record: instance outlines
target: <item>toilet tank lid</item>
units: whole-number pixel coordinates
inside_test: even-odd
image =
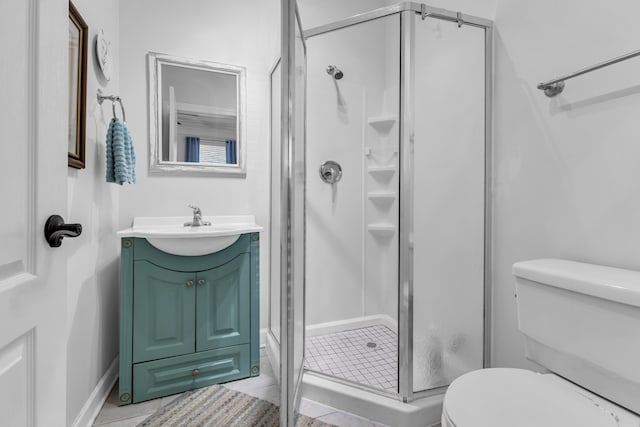
[[[640,307],[640,272],[636,271],[559,259],[539,259],[514,263],[512,271],[514,276],[543,284],[621,303]]]

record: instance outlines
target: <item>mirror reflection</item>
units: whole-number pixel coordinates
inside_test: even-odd
[[[191,60],[150,53],[150,71],[151,93],[155,101],[150,106],[152,115],[156,120],[151,126],[152,143],[151,169],[155,170],[192,172],[204,172],[228,174],[244,174],[244,150],[242,137],[244,68],[198,60]]]

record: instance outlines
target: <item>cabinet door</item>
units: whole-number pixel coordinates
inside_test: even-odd
[[[139,362],[191,353],[195,350],[195,300],[196,294],[195,277],[193,273],[176,272],[159,267],[146,261],[136,261],[134,269],[134,291],[133,330],[133,362]]]
[[[220,267],[197,273],[196,332],[196,350],[200,351],[247,343],[250,342],[250,254],[243,253]]]

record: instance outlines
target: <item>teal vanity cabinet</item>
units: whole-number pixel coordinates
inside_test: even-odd
[[[172,255],[155,248],[144,238],[125,237],[121,242],[120,351],[119,404],[135,403],[213,384],[259,375],[259,233],[241,234],[235,243],[219,252],[200,256],[182,256]]]

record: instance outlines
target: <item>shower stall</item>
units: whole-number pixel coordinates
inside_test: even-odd
[[[402,402],[427,402],[415,420],[438,422],[442,393],[453,379],[466,372],[483,367],[488,359],[488,331],[490,244],[492,22],[488,20],[415,3],[403,3],[374,10],[306,31],[295,25],[294,60],[286,71],[278,63],[272,71],[272,220],[271,275],[268,352],[293,375],[296,369],[303,370],[302,395],[342,408],[385,423],[412,425],[410,414],[403,419],[388,409]],[[278,355],[284,342],[303,341],[303,354]],[[289,121],[289,139],[280,134],[281,117]],[[397,403],[380,407],[380,396]],[[280,94],[290,96],[288,104],[281,102]],[[378,402],[367,407],[367,399]],[[292,92],[281,91],[286,84]]]

